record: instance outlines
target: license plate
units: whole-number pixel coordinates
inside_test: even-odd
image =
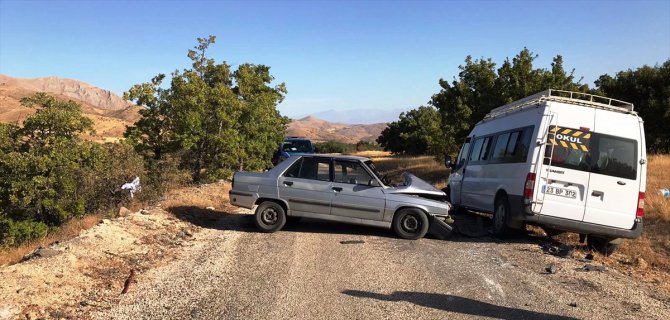
[[[558,196],[570,198],[575,199],[576,197],[576,191],[567,189],[550,186],[544,186],[543,191],[544,193]]]

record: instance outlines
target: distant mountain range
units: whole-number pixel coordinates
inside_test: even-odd
[[[401,112],[405,112],[408,110],[402,109],[349,109],[339,110],[329,109],[331,110],[322,111],[299,117],[303,118],[307,116],[311,116],[331,122],[339,123],[358,124],[368,124],[385,123],[397,121]]]
[[[77,80],[54,77],[47,77],[30,79],[16,78],[5,75],[0,75],[0,122],[12,122],[21,123],[37,109],[22,106],[20,102],[21,98],[32,95],[38,92],[45,92],[64,100],[72,100],[80,104],[85,115],[93,120],[96,133],[90,136],[84,136],[85,139],[102,142],[106,141],[113,142],[121,138],[127,126],[131,125],[140,117],[138,112],[141,108],[123,99],[114,93]],[[287,136],[300,136],[309,138],[315,141],[324,141],[331,140],[349,143],[355,143],[362,140],[374,141],[387,125],[386,123],[360,124],[347,124],[339,122],[358,123],[365,123],[373,118],[366,113],[347,111],[359,115],[348,119],[351,121],[339,121],[333,122],[320,119],[314,116],[309,116],[292,121],[287,130]],[[345,114],[340,111],[331,111],[331,119],[335,119],[336,114]],[[378,119],[388,119],[379,116]],[[399,113],[394,115],[396,119]]]
[[[14,122],[21,123],[37,109],[22,106],[20,102],[21,98],[32,95],[38,92],[45,92],[63,100],[72,100],[80,104],[84,113],[94,122],[95,135],[83,137],[87,139],[97,141],[115,141],[122,137],[127,125],[133,124],[139,117],[138,111],[141,109],[110,91],[102,89],[80,81],[55,77],[47,77],[30,79],[16,78],[0,74],[0,122]]]
[[[387,127],[387,123],[365,124],[353,124],[335,123],[323,120],[313,116],[309,116],[292,121],[287,128],[287,136],[296,136],[305,137],[317,142],[328,141],[330,140],[348,143],[356,143],[362,140],[373,142],[379,136],[383,129]]]

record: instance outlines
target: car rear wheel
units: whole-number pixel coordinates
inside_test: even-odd
[[[608,256],[614,253],[618,247],[618,244],[612,243],[610,239],[593,236],[589,235],[587,238],[587,244],[589,248],[598,252],[606,256]]]
[[[428,230],[429,226],[428,218],[425,213],[418,209],[409,208],[403,209],[396,213],[392,225],[394,232],[400,237],[404,239],[416,240],[424,237]]]
[[[270,201],[265,201],[260,204],[257,208],[255,212],[254,219],[256,226],[263,232],[269,232],[267,233],[275,232],[281,229],[285,225],[286,221],[286,215],[285,211],[282,206],[274,202]]]

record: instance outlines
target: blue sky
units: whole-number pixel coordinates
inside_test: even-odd
[[[217,35],[217,42],[210,50],[211,57],[234,65],[247,62],[269,65],[276,80],[287,83],[288,95],[279,108],[282,113],[293,117],[330,109],[410,109],[426,103],[432,94],[439,90],[439,78],[452,79],[468,54],[476,58],[490,57],[500,64],[505,57],[512,57],[525,46],[539,55],[535,65],[549,68],[552,56],[562,54],[567,69],[574,68],[589,86],[600,75],[643,65],[660,63],[670,58],[670,1],[558,1],[473,1],[467,2],[445,1],[307,1],[293,2],[263,1],[259,2],[193,1],[16,1],[0,0],[0,73],[25,78],[53,75],[81,80],[120,94],[134,84],[150,80],[153,76],[190,66],[185,52],[194,45],[198,36]]]

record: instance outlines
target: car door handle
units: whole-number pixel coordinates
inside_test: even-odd
[[[333,190],[336,192],[341,192],[343,188],[341,187],[332,187],[332,191]]]
[[[621,181],[617,181],[618,186],[619,185],[623,185],[621,186],[626,185],[626,182],[622,181]]]
[[[284,181],[283,184],[287,186],[292,186],[293,184],[293,182],[291,181]]]
[[[591,195],[597,197],[602,197],[604,194],[605,193],[601,191],[597,191],[595,190],[593,191],[592,191]]]

